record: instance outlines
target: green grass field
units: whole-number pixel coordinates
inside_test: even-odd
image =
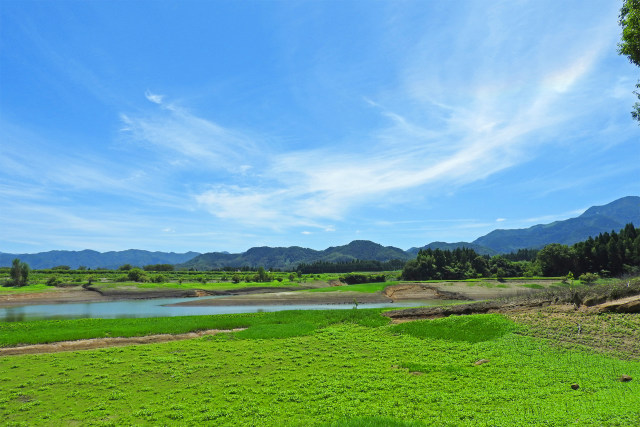
[[[253,315],[211,316],[211,323],[195,327],[250,326],[244,332],[182,341],[64,353],[0,357],[0,419],[4,425],[315,425],[353,426],[460,425],[630,426],[640,424],[640,361],[623,361],[606,354],[555,345],[552,340],[532,336],[529,326],[520,326],[499,315],[480,315],[392,325],[375,310],[351,310],[346,311],[259,313]],[[3,329],[0,336],[28,336],[54,329],[77,331],[115,329],[132,330],[147,323],[148,330],[158,331],[170,324],[187,324],[191,318],[173,318],[151,326],[146,319],[99,321],[28,322]],[[635,378],[629,382],[617,381],[622,374]],[[475,366],[480,358],[490,362]],[[580,387],[577,391],[569,387],[576,382]]]

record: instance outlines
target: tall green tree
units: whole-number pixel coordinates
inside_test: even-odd
[[[622,29],[621,43],[618,44],[618,53],[627,56],[630,62],[640,67],[640,0],[625,0],[620,11],[619,19],[619,23]],[[640,123],[640,102],[636,102],[631,113],[633,118]],[[640,79],[636,85],[637,90],[633,93],[640,99]]]
[[[537,260],[543,272],[544,276],[564,276],[574,269],[575,261],[575,254],[572,249],[565,245],[554,243],[546,246],[538,253]]]
[[[28,279],[30,271],[30,267],[27,263],[23,262],[17,258],[13,260],[11,269],[10,274],[11,279],[14,286],[24,286],[28,284]]]

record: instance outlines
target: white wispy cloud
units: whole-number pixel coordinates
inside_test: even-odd
[[[145,94],[146,99],[156,104],[161,105],[164,97],[164,95],[155,94],[147,90]]]
[[[147,93],[145,98],[159,106],[158,110],[145,114],[122,113],[120,117],[122,124],[121,132],[130,142],[140,144],[152,150],[163,152],[173,165],[192,168],[221,169],[236,173],[244,173],[251,168],[251,162],[258,151],[254,140],[243,132],[224,127],[210,120],[200,117],[177,105],[164,103],[162,95]]]
[[[483,20],[473,20],[477,28],[466,28],[450,43],[451,32],[438,35],[427,32],[419,42],[405,47],[409,60],[399,68],[395,90],[387,90],[379,96],[362,96],[364,106],[375,109],[386,126],[371,129],[367,136],[315,148],[292,151],[274,151],[253,134],[221,125],[165,100],[164,96],[147,91],[145,97],[160,108],[150,114],[122,114],[125,131],[135,141],[171,154],[173,166],[184,168],[202,165],[210,170],[225,171],[212,177],[207,188],[195,191],[193,197],[197,204],[216,217],[258,227],[283,228],[298,226],[326,229],[329,221],[341,220],[356,207],[379,204],[385,197],[419,188],[436,195],[485,178],[536,157],[538,146],[554,140],[539,136],[553,133],[556,127],[573,119],[581,111],[567,109],[567,99],[589,74],[608,45],[609,36],[598,33],[610,31],[610,27],[594,28],[596,43],[580,40],[557,47],[557,34],[530,34],[515,44],[508,27],[512,21],[504,18],[512,8],[506,8],[490,14],[492,32],[474,46],[479,29],[486,30]],[[469,66],[433,62],[432,57],[440,49],[469,50]],[[518,56],[523,62],[514,61],[508,55]],[[542,13],[535,18],[545,24]],[[522,13],[516,19],[526,19]],[[540,42],[531,43],[536,36]]]
[[[423,126],[396,112],[388,110],[371,100],[364,101],[380,109],[380,114],[391,122],[388,127],[370,135],[370,148],[355,153],[348,150],[318,149],[278,153],[268,156],[262,171],[276,183],[269,188],[245,187],[241,188],[233,187],[208,191],[198,196],[198,201],[218,217],[233,219],[256,225],[264,222],[297,225],[306,222],[341,218],[354,207],[372,202],[392,193],[430,185],[437,189],[446,188],[452,189],[479,180],[530,159],[534,147],[528,135],[545,130],[569,118],[569,114],[559,114],[555,102],[588,72],[597,55],[597,51],[587,53],[576,62],[568,64],[565,68],[558,66],[537,81],[537,88],[527,97],[514,104],[497,107],[498,102],[482,91],[472,102],[478,109],[448,108],[446,126],[433,129]],[[354,141],[354,146],[363,147],[362,141]],[[279,207],[268,201],[281,200]]]

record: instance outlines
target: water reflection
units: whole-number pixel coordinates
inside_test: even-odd
[[[197,300],[217,297],[202,297],[200,298],[171,298],[88,303],[72,303],[49,305],[30,305],[16,307],[0,308],[0,322],[10,322],[40,320],[91,318],[128,318],[151,317],[166,317],[196,315],[203,315],[266,312],[288,310],[352,309],[354,304],[275,305],[261,306],[195,306],[191,307],[179,306],[172,307],[166,305],[191,300]],[[430,305],[423,302],[419,304],[413,302],[403,303],[358,304],[358,308],[405,307],[420,305]]]

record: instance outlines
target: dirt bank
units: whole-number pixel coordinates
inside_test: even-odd
[[[579,311],[590,314],[617,313],[640,313],[640,289],[637,288],[637,281],[632,288],[629,284],[605,285],[597,287],[585,287],[578,289],[548,289],[518,296],[506,297],[501,299],[464,304],[445,306],[424,307],[389,311],[382,314],[396,321],[404,321],[445,317],[452,315],[462,315],[492,313],[510,313],[548,307],[568,307],[575,311]]]
[[[442,288],[435,285],[420,283],[401,283],[401,284],[389,286],[383,290],[383,294],[394,301],[406,301],[429,300],[435,300],[439,299],[446,300],[471,300],[472,298],[459,292],[455,292],[444,290]]]
[[[368,293],[344,291],[337,291],[335,292],[281,292],[265,294],[238,295],[217,299],[207,299],[187,301],[169,305],[172,306],[233,306],[278,305],[319,304],[352,304],[355,300],[358,304],[371,303],[389,303],[394,301],[381,293]]]
[[[272,293],[277,292],[310,289],[315,286],[282,287],[248,287],[225,290],[208,290],[193,288],[180,289],[170,288],[159,289],[155,288],[150,289],[136,288],[131,286],[111,287],[89,286],[85,287],[79,286],[59,288],[55,288],[50,291],[46,292],[15,294],[0,294],[0,308],[24,305],[36,305],[70,303],[102,302],[143,299],[200,297],[205,296],[217,296]]]
[[[75,287],[55,288],[48,292],[29,293],[17,294],[0,294],[0,308],[24,305],[31,305],[90,302],[102,302],[113,301],[113,299],[95,292],[88,291],[79,286],[73,286]]]
[[[220,333],[227,333],[240,331],[246,328],[238,328],[230,330],[207,330],[182,334],[162,334],[137,337],[126,337],[100,338],[58,342],[46,344],[39,344],[16,347],[0,348],[0,356],[46,353],[95,349],[108,347],[141,344],[159,343],[164,342],[197,338],[206,335],[214,335]]]

